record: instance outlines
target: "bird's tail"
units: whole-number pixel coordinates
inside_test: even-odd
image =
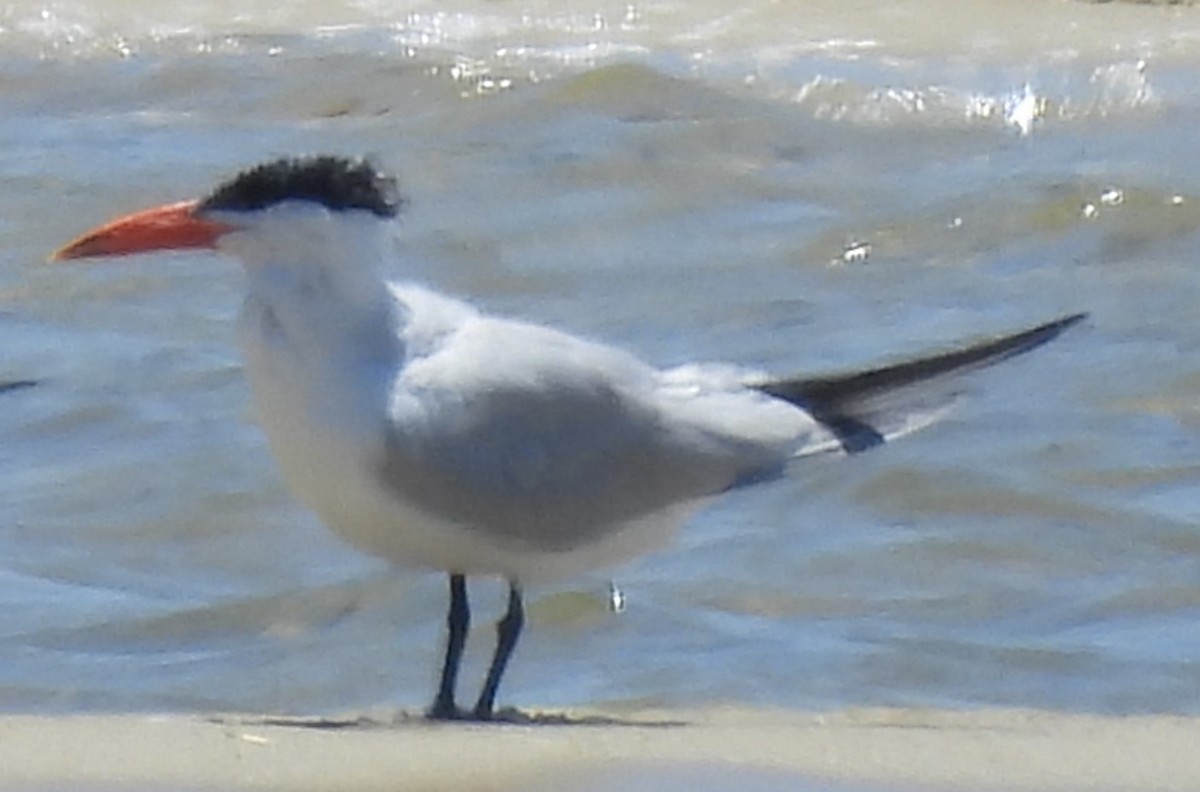
[[[1081,312],[1027,330],[947,352],[914,359],[874,369],[833,376],[794,378],[756,384],[760,391],[798,406],[813,415],[833,436],[826,441],[812,443],[798,451],[801,456],[839,448],[848,453],[858,453],[928,425],[947,410],[960,391],[940,386],[961,374],[989,366],[1039,347],[1087,317]]]

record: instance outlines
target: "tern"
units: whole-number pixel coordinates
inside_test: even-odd
[[[661,370],[624,351],[540,325],[493,316],[421,286],[385,280],[394,258],[393,222],[402,204],[396,181],[366,160],[332,156],[283,158],[245,170],[204,197],[126,215],[85,234],[51,255],[57,260],[185,249],[215,250],[241,260],[248,280],[238,333],[258,418],[286,482],[296,497],[347,542],[394,564],[443,572],[449,577],[448,635],[437,694],[427,714],[432,719],[501,720],[508,711],[495,709],[497,690],[524,623],[522,586],[620,562],[663,547],[691,511],[724,491],[781,476],[796,459],[828,450],[857,454],[936,420],[961,389],[956,376],[1037,348],[1085,318],[1078,313],[1009,335],[882,367],[836,376],[773,378],[727,365],[696,364]],[[467,576],[499,576],[508,582],[507,611],[498,623],[495,653],[474,708],[463,710],[456,703],[457,675],[469,624]]]

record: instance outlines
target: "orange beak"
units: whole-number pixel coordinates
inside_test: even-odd
[[[86,233],[51,254],[50,262],[90,257],[126,255],[152,251],[188,249],[212,249],[223,234],[233,231],[234,227],[198,217],[195,212],[198,202],[193,200],[148,209],[118,218]]]

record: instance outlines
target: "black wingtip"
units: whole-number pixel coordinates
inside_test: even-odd
[[[840,375],[782,380],[761,384],[758,389],[771,395],[807,408],[815,404],[842,403],[875,392],[893,390],[948,374],[991,365],[1028,352],[1049,342],[1088,317],[1088,313],[1080,311],[1022,331],[943,353],[920,357],[892,365]]]
[[[821,377],[806,377],[772,381],[754,386],[760,391],[801,407],[835,434],[845,451],[855,453],[880,445],[888,436],[862,413],[862,405],[877,395],[896,391],[933,380],[993,365],[1028,352],[1049,342],[1088,317],[1086,311],[1062,317],[1022,331],[943,353],[915,358],[899,363],[847,374]]]
[[[1090,318],[1090,312],[1085,311],[1072,314],[1049,324],[1059,326],[1064,329]]]
[[[934,358],[947,365],[946,370],[968,366],[973,363],[989,365],[1023,354],[1052,341],[1067,330],[1088,318],[1088,312],[1080,312],[1057,319],[1015,334],[1000,338],[990,343],[984,343],[972,348]]]
[[[1013,338],[1012,340],[1023,339],[1028,343],[1021,351],[1035,347],[1052,340],[1065,331],[1089,318],[1090,314],[1086,312],[1080,312],[1066,316],[1031,329]]]

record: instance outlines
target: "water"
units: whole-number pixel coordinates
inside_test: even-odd
[[[726,2],[311,2],[259,8],[205,2],[12,2],[0,9],[0,317],[4,333],[0,379],[39,378],[40,387],[0,394],[0,709],[15,711],[142,710],[315,712],[423,706],[431,693],[444,615],[444,582],[436,576],[394,572],[342,545],[287,497],[252,417],[231,330],[242,287],[235,263],[196,254],[60,267],[42,263],[49,250],[114,213],[200,194],[240,168],[274,155],[320,151],[369,154],[400,175],[409,202],[402,224],[405,269],[396,271],[488,307],[624,345],[665,366],[695,359],[729,360],[778,372],[840,370],[1089,309],[1091,322],[1038,353],[976,379],[972,398],[942,425],[868,456],[808,460],[788,479],[730,495],[697,517],[672,551],[531,594],[530,627],[502,693],[531,706],[698,706],[726,701],[825,710],[857,705],[1022,706],[1097,712],[1200,712],[1200,411],[1197,407],[1200,187],[1193,142],[1200,115],[1200,9],[1115,3],[910,0],[894,4]],[[479,625],[499,614],[500,586],[474,586]],[[470,682],[481,674],[491,630],[471,641]],[[629,599],[623,614],[606,610],[610,573]]]

